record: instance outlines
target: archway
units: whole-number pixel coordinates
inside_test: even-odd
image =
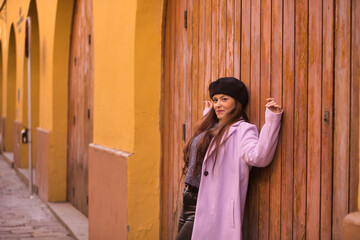
[[[39,70],[40,66],[39,57],[39,31],[37,10],[36,1],[32,0],[29,7],[28,15],[31,19],[31,109],[32,149],[32,157],[33,167],[35,167],[36,160],[36,135],[35,133],[36,129],[39,125],[39,95],[40,97],[39,88],[40,88],[39,83],[40,74]],[[28,83],[27,79],[28,69],[27,64],[28,58],[24,58],[24,64],[23,87],[23,120],[22,125],[28,128]],[[28,144],[21,144],[20,151],[20,168],[28,168]]]
[[[67,200],[87,216],[88,212],[88,145],[93,141],[93,86],[94,58],[93,33],[92,0],[76,0],[74,7],[69,63],[68,109],[68,130],[67,191]]]
[[[14,27],[13,24],[10,29],[9,47],[8,52],[8,61],[7,76],[6,99],[6,110],[4,142],[4,151],[9,152],[13,152],[14,146],[14,126],[16,103],[16,43]]]

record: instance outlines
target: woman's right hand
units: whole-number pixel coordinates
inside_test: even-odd
[[[274,98],[268,98],[266,99],[267,103],[265,106],[265,107],[269,108],[272,112],[277,113],[281,113],[282,111],[282,109],[280,105],[275,102]]]
[[[212,107],[212,102],[210,101],[204,101],[204,109],[207,109]]]

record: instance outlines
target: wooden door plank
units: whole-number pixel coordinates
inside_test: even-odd
[[[178,52],[177,56],[178,64],[178,89],[177,89],[179,96],[179,105],[177,106],[179,111],[178,123],[177,127],[178,131],[178,148],[177,150],[178,154],[175,179],[177,185],[175,189],[176,193],[175,196],[177,200],[177,214],[175,220],[175,224],[179,223],[178,222],[178,217],[180,216],[182,203],[182,195],[184,184],[184,179],[181,170],[184,164],[183,157],[184,140],[183,131],[183,124],[185,124],[185,101],[186,103],[185,94],[186,72],[186,34],[185,27],[184,14],[186,7],[186,1],[178,1],[177,16],[179,24],[177,29],[179,33],[179,37],[178,39],[179,43],[177,46]]]
[[[260,0],[256,0],[251,2],[250,9],[250,33],[251,31],[250,40],[250,75],[249,79],[250,83],[249,92],[249,114],[250,122],[254,124],[259,128],[260,122],[259,112],[260,98]],[[259,239],[259,205],[258,172],[255,168],[250,172],[249,187],[249,196],[247,199],[248,206],[245,208],[249,208],[248,222],[249,228],[248,239]]]
[[[162,137],[161,141],[162,145],[161,177],[161,220],[161,239],[169,239],[170,237],[169,233],[171,230],[169,224],[169,217],[171,216],[171,212],[169,210],[169,204],[170,200],[169,191],[170,186],[168,185],[170,177],[169,172],[170,159],[169,152],[170,145],[168,144],[170,141],[170,119],[170,104],[169,104],[171,100],[170,95],[170,58],[171,54],[170,43],[171,40],[170,35],[170,26],[171,24],[169,16],[170,16],[170,1],[168,1],[166,6],[166,10],[164,42],[164,55],[163,59],[164,67],[164,77],[162,82],[163,84],[162,100],[161,104],[163,109],[161,126],[162,130]]]
[[[284,8],[283,39],[283,106],[284,112],[282,122],[282,167],[282,180],[281,203],[281,239],[293,239],[293,215],[294,171],[294,99],[295,91],[294,93],[295,53],[295,41],[294,37],[295,29],[294,23],[295,9],[295,4],[294,0],[284,1]]]
[[[225,75],[229,77],[234,75],[234,5],[234,0],[227,0],[226,9],[226,56],[225,60],[226,62],[226,66]]]
[[[88,195],[88,144],[92,142],[93,124],[92,117],[88,118],[88,114],[92,115],[93,103],[93,47],[88,41],[89,34],[92,34],[92,7],[91,2],[85,0],[81,1],[77,1],[74,9],[79,9],[74,12],[72,28],[72,33],[70,54],[69,77],[69,113],[68,122],[69,126],[68,131],[68,167],[67,180],[68,178],[67,188],[68,200],[77,208],[86,215],[88,214],[88,203],[87,199]],[[77,30],[82,29],[82,31]]]
[[[204,79],[203,92],[203,96],[201,100],[202,107],[201,110],[201,117],[203,112],[204,107],[204,103],[203,102],[208,99],[209,99],[209,96],[208,87],[211,81],[212,72],[212,59],[211,61],[212,55],[212,23],[212,2],[210,1],[206,1],[205,6],[205,68]]]
[[[250,97],[249,101],[250,113],[250,122],[256,125],[259,130],[260,124],[260,115],[259,117],[260,110],[259,105],[260,107],[260,65],[261,61],[260,56],[261,49],[260,40],[260,19],[261,15],[260,4],[260,0],[256,0],[251,2],[251,54],[251,73],[250,82],[251,80],[250,89]]]
[[[307,30],[308,24],[308,1],[304,0],[295,1],[295,47],[295,96],[294,135],[294,198],[293,233],[293,239],[301,239],[305,238],[306,210],[306,177],[307,161],[306,157],[307,137],[306,131],[307,127],[307,77],[308,73],[307,65],[308,57],[307,53],[308,47],[307,43],[308,39],[308,34]]]
[[[271,97],[274,97],[277,103],[281,106],[283,105],[282,100],[282,62],[282,47],[283,38],[282,40],[283,31],[282,29],[283,23],[282,21],[283,17],[283,8],[281,0],[273,0],[271,10],[271,26],[272,24],[271,40]],[[283,132],[280,136],[278,145],[272,162],[269,169],[270,177],[270,207],[269,220],[270,224],[269,235],[269,239],[277,240],[280,239],[281,231],[281,182],[282,143],[281,145]]]
[[[321,160],[321,203],[320,238],[325,240],[327,239],[331,239],[332,225],[332,171],[333,173],[332,165],[333,143],[333,74],[334,64],[333,66],[334,58],[334,0],[323,1],[323,39],[322,37],[323,45],[323,49],[322,76],[323,80],[322,99],[322,117],[326,112],[329,116],[329,122],[327,123],[322,119],[322,139]]]
[[[219,77],[225,77],[226,75],[226,31],[227,31],[226,27],[227,21],[226,22],[227,16],[226,17],[227,12],[227,8],[226,6],[227,4],[227,0],[219,0]]]
[[[212,74],[211,77],[211,81],[215,81],[219,76],[219,25],[219,0],[212,0],[212,44],[211,49],[212,47],[212,52],[211,61],[212,59],[211,66],[212,64],[211,69]]]
[[[235,13],[234,18],[235,18],[234,29],[234,70],[233,76],[240,80],[240,69],[241,49],[241,0],[235,0],[234,5],[234,9]]]
[[[170,131],[170,136],[169,147],[170,145],[169,154],[169,180],[168,178],[169,184],[169,201],[168,205],[169,213],[168,223],[169,227],[169,233],[168,233],[170,240],[174,234],[174,222],[173,218],[174,214],[174,187],[173,189],[174,183],[173,173],[174,165],[174,160],[176,156],[175,143],[175,133],[174,123],[175,119],[174,114],[174,110],[175,102],[174,104],[175,78],[175,56],[176,40],[175,36],[176,32],[176,17],[175,10],[176,8],[175,1],[170,1],[169,11],[170,23],[171,23],[170,28],[170,36],[171,40],[170,45],[170,79],[169,77],[170,85],[169,83],[170,91],[170,97],[169,101],[170,111],[169,110],[170,115],[169,119]]]
[[[203,105],[204,97],[205,74],[206,68],[205,63],[206,59],[205,52],[205,45],[206,23],[206,18],[205,20],[206,15],[205,11],[206,5],[206,0],[200,0],[199,3],[199,43],[198,47],[199,51],[199,66],[198,64],[199,72],[199,76],[198,80],[199,82],[199,86],[197,94],[197,104],[198,110],[197,115],[197,119],[200,119],[202,115],[203,111],[204,103]]]
[[[251,51],[250,38],[250,30],[251,8],[250,1],[242,1],[241,4],[242,4],[241,11],[242,11],[241,18],[241,67],[240,65],[241,73],[241,79],[247,87],[250,96],[251,83],[250,79],[251,73],[251,62],[250,55]],[[246,204],[244,212],[243,227],[243,239],[249,239],[255,233],[257,237],[257,223],[254,222],[253,219],[257,219],[257,214],[255,218],[253,214],[258,212],[253,210],[257,203],[257,199],[253,196],[257,191],[255,182],[250,181],[249,183]],[[250,106],[249,108],[249,103],[246,112],[250,118],[249,112]],[[249,177],[253,180],[253,176]],[[253,175],[253,173],[249,174]]]
[[[337,0],[335,8],[335,32],[335,80],[334,89],[335,95],[334,122],[334,169],[333,184],[334,188],[333,195],[333,239],[341,239],[343,235],[343,220],[348,211],[349,204],[348,200],[349,184],[349,162],[350,116],[350,64],[351,28],[351,0]]]
[[[174,104],[173,108],[174,118],[174,149],[175,149],[173,161],[174,161],[174,167],[172,172],[174,193],[173,210],[173,233],[172,237],[175,238],[177,234],[176,228],[181,210],[183,182],[181,181],[181,171],[183,164],[182,156],[183,140],[183,130],[182,126],[184,122],[185,111],[184,106],[184,102],[185,62],[186,55],[184,54],[185,48],[185,39],[184,16],[185,7],[184,5],[185,1],[175,1],[175,37],[176,41],[175,48],[175,73]]]
[[[192,121],[191,117],[192,109],[192,103],[191,105],[192,99],[192,45],[192,37],[193,39],[192,32],[193,28],[192,27],[192,22],[193,14],[192,16],[193,8],[193,1],[191,0],[187,0],[187,29],[186,31],[187,35],[186,46],[186,50],[185,50],[187,55],[186,60],[186,90],[187,90],[185,95],[186,101],[185,105],[186,107],[186,114],[185,118],[186,126],[186,142],[189,140],[192,134]]]
[[[240,68],[241,72],[241,82],[242,80],[247,87],[250,96],[251,83],[250,79],[251,75],[251,34],[251,22],[250,24],[251,16],[251,6],[250,1],[242,1],[241,4],[241,12],[242,10],[241,19],[241,64]],[[250,107],[247,107],[246,112],[248,116],[250,116],[249,111]]]
[[[322,44],[322,0],[309,1],[309,35],[308,76],[308,126],[307,131],[308,137],[307,160],[307,198],[306,235],[307,239],[315,239],[319,237],[320,233],[320,173],[321,165],[319,160],[321,159],[321,106],[322,80],[321,76]]]
[[[351,120],[350,159],[350,175],[349,208],[349,212],[353,212],[358,210],[358,196],[359,174],[359,124],[359,100],[360,64],[360,24],[360,5],[359,1],[352,0],[352,28],[351,32],[352,40],[351,50],[352,48],[351,57]]]
[[[192,59],[193,57],[192,66],[192,94],[191,92],[192,98],[191,107],[192,115],[191,113],[192,119],[192,126],[195,126],[195,124],[198,119],[198,109],[197,100],[199,84],[199,29],[199,0],[195,0],[193,1],[192,22]]]
[[[260,121],[259,130],[265,122],[265,110],[266,98],[270,97],[271,76],[270,72],[271,60],[271,0],[261,0],[260,7],[260,87],[260,99],[256,108],[260,109],[259,116]],[[269,167],[256,169],[259,175],[259,236],[260,239],[269,239],[270,202]]]

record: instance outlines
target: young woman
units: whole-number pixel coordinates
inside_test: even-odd
[[[195,127],[195,133],[184,148],[184,157],[185,165],[183,169],[185,176],[185,189],[183,195],[183,207],[179,222],[177,239],[210,240],[234,239],[239,240],[242,236],[241,230],[250,170],[253,166],[260,167],[266,167],[271,161],[276,149],[282,113],[281,107],[271,98],[267,99],[265,115],[265,123],[259,135],[255,125],[248,123],[248,119],[245,113],[245,108],[248,102],[248,93],[245,85],[239,80],[232,77],[220,78],[210,84],[209,91],[212,102],[204,112],[204,116],[199,121]]]

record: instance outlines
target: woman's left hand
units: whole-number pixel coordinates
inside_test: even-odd
[[[282,111],[282,110],[281,106],[276,103],[274,99],[275,98],[268,98],[266,99],[267,103],[265,106],[265,107],[270,108],[268,109],[275,113],[281,113]]]

